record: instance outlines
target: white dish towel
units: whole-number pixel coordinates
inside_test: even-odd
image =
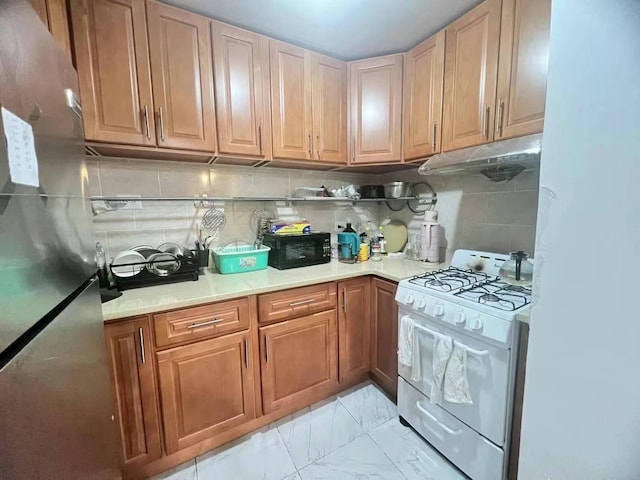
[[[432,365],[433,371],[433,382],[431,388],[430,402],[435,405],[442,397],[443,382],[449,361],[452,354],[453,346],[453,340],[450,336],[438,334],[434,336]]]
[[[398,340],[398,359],[399,363],[410,368],[411,378],[414,381],[421,381],[421,366],[419,342],[417,336],[417,331],[415,328],[415,321],[406,315],[401,317],[400,322]]]
[[[460,404],[473,404],[470,393],[467,375],[467,349],[466,345],[454,341],[452,351],[448,362],[444,376],[444,399],[449,402]]]

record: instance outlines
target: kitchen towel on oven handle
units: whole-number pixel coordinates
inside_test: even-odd
[[[432,332],[434,337],[433,348],[432,370],[433,376],[433,382],[431,387],[430,402],[435,405],[441,398],[443,389],[443,385],[450,358],[452,354],[454,340],[449,336]]]
[[[420,352],[419,342],[417,336],[416,324],[412,318],[407,315],[403,315],[400,320],[398,340],[398,359],[400,364],[410,368],[411,379],[416,382],[422,380]]]
[[[463,404],[473,404],[469,388],[467,373],[467,356],[468,346],[454,341],[452,350],[446,368],[444,379],[443,391],[445,400],[452,403]]]
[[[433,347],[432,369],[433,379],[430,395],[430,403],[435,404],[443,398],[450,403],[473,404],[469,388],[467,374],[467,351],[479,355],[484,355],[488,352],[471,349],[466,345],[456,341],[451,337],[429,329],[420,325],[413,324],[414,332],[422,331],[432,336],[434,340]],[[419,344],[416,339],[415,343],[419,351]],[[420,380],[411,378],[415,381]]]

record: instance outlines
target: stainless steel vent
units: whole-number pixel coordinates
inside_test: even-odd
[[[528,136],[510,139],[439,154],[429,158],[419,169],[419,173],[423,175],[451,175],[474,171],[484,174],[493,182],[502,182],[510,180],[524,170],[539,165],[542,142],[542,133]]]

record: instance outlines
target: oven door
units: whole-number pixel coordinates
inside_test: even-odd
[[[319,264],[327,262],[327,251],[323,237],[302,239],[298,238],[285,239],[281,240],[281,251],[279,252],[280,262],[285,268],[289,268]],[[328,257],[330,261],[330,250]]]
[[[439,403],[444,409],[501,447],[505,444],[510,377],[510,359],[511,351],[507,348],[500,348],[435,322],[422,315],[401,309],[398,316],[408,315],[416,322],[417,338],[420,350],[421,381],[412,381],[411,368],[401,364],[398,367],[400,376],[429,398],[433,381],[433,364],[434,336],[447,335],[470,348],[467,353],[467,375],[470,392],[473,404],[460,404],[448,402],[442,398]]]

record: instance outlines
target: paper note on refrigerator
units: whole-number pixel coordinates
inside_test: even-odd
[[[9,169],[12,183],[36,187],[39,187],[38,163],[36,153],[32,126],[2,106],[1,110],[3,126],[7,144]]]

